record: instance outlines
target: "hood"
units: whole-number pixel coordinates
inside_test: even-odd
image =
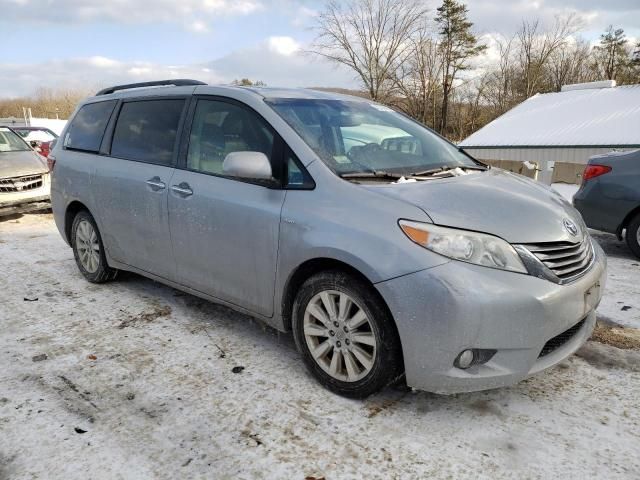
[[[30,151],[8,152],[0,152],[0,178],[7,178],[44,173],[49,171],[45,163],[35,151]]]
[[[584,232],[585,228],[580,215],[562,196],[550,188],[530,179],[497,169],[491,169],[483,173],[409,183],[364,186],[385,196],[406,201],[420,208],[427,213],[435,224],[487,233],[501,237],[511,243],[534,243],[560,241],[569,241],[574,242],[583,237],[579,232],[577,237],[570,235],[563,225],[564,219],[570,219]]]

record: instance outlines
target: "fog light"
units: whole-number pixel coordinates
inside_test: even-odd
[[[494,349],[465,349],[456,358],[454,362],[454,366],[461,369],[467,369],[472,366],[477,365],[481,365],[486,363],[493,358],[497,351]]]
[[[473,363],[475,355],[473,350],[468,349],[461,352],[458,356],[454,362],[454,365],[458,368],[462,369],[466,369],[470,367]]]

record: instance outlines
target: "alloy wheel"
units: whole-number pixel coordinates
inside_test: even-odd
[[[377,343],[372,324],[365,311],[346,293],[334,290],[326,290],[315,295],[309,302],[305,309],[303,326],[305,340],[311,354],[317,364],[332,377],[338,380],[348,382],[353,382],[363,379],[372,369],[375,363]]]
[[[90,273],[95,273],[98,269],[100,261],[100,247],[96,230],[90,222],[86,220],[81,220],[77,226],[75,238],[78,255],[81,264],[86,271]]]

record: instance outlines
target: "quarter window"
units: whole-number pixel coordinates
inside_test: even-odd
[[[212,100],[199,100],[197,105],[191,130],[187,160],[187,168],[192,170],[219,175],[223,175],[223,163],[225,158],[229,153],[243,151],[255,151],[264,153],[271,162],[274,173],[278,171],[273,166],[274,133],[271,128],[255,113],[243,107],[230,103]]]
[[[287,171],[287,176],[286,187],[292,189],[312,189],[315,185],[312,179],[294,153],[287,146],[285,155],[285,159]]]
[[[152,100],[126,102],[122,106],[114,132],[111,149],[111,155],[116,157],[169,166],[172,162],[180,120],[184,105],[184,99]]]
[[[92,152],[98,152],[100,147],[105,130],[110,117],[116,104],[116,100],[87,104],[80,108],[80,109],[73,119],[65,136],[64,145],[66,148]]]

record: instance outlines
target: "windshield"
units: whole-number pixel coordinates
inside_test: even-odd
[[[9,129],[0,127],[0,153],[6,152],[27,151],[31,150],[31,147],[20,138],[19,136]]]
[[[338,175],[378,172],[407,175],[444,168],[467,167],[479,167],[469,157],[459,151],[456,147],[413,120],[385,106],[358,101],[300,99],[271,99],[266,101]]]

